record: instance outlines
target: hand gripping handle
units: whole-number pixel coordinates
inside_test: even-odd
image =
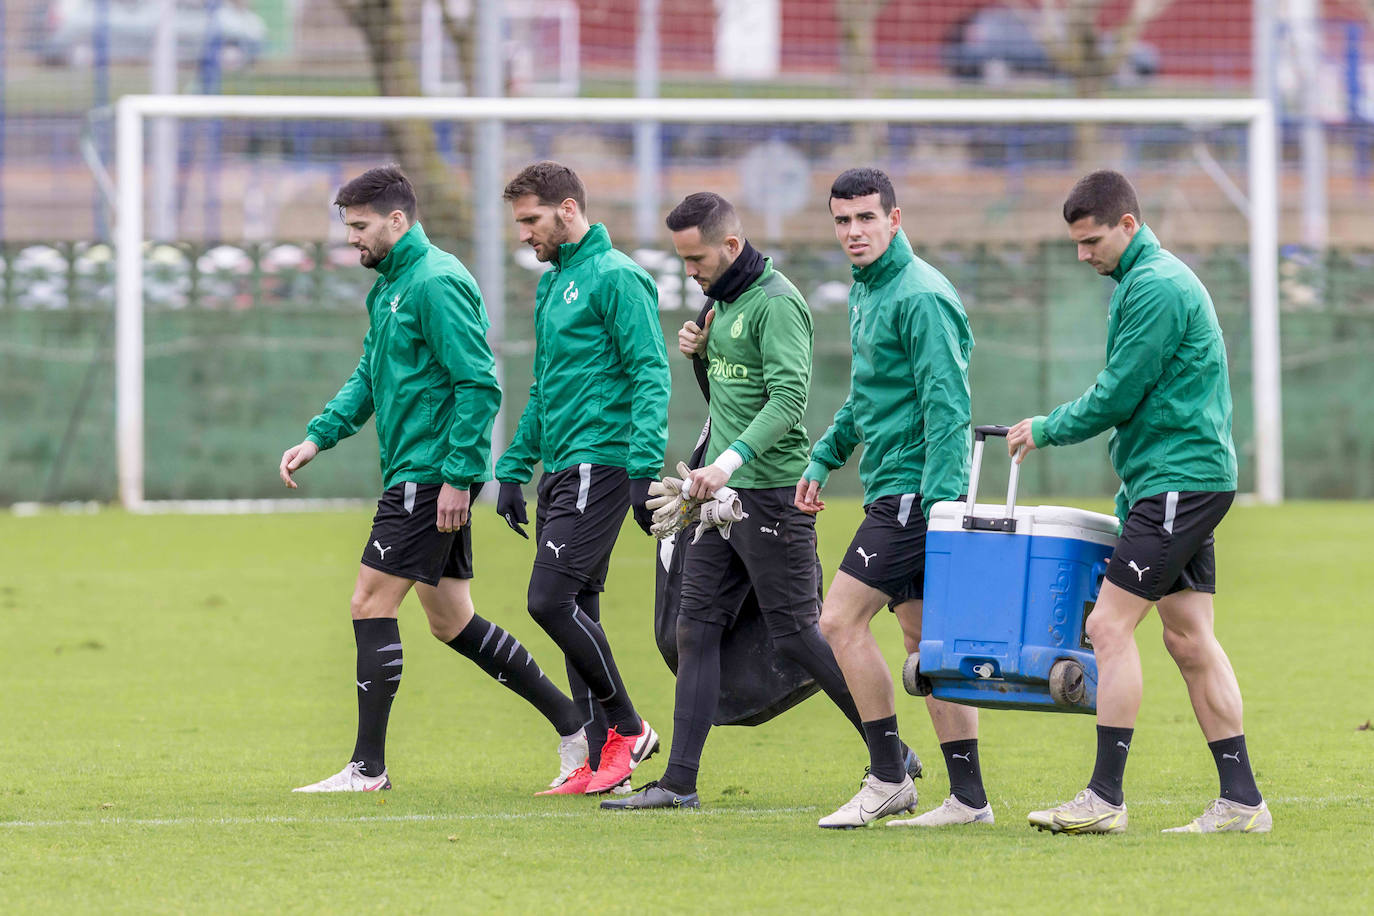
[[[1001,518],[980,518],[974,515],[985,440],[989,436],[1006,438],[1010,430],[1008,426],[994,425],[974,427],[974,442],[966,508],[962,523],[963,528],[970,530],[982,530],[1015,533],[1016,525],[1014,514],[1016,493],[1019,475],[1019,462],[1013,460],[1010,466],[1005,515]]]

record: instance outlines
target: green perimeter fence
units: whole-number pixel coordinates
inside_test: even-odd
[[[355,367],[367,321],[360,303],[373,275],[356,265],[356,252],[340,246],[276,243],[245,246],[156,246],[146,259],[146,498],[154,499],[286,497],[275,474],[281,451],[302,438],[305,424]],[[56,244],[3,248],[0,311],[0,503],[116,499],[113,333],[113,260],[105,244]],[[1281,260],[1285,487],[1289,497],[1371,498],[1374,489],[1374,251],[1331,251],[1321,258],[1289,250]],[[938,247],[920,252],[953,280],[966,303],[976,340],[971,369],[975,423],[1011,422],[1074,397],[1090,385],[1103,360],[1106,308],[1113,284],[1075,262],[1064,243],[1013,247]],[[834,245],[772,250],[776,265],[808,296],[815,317],[816,361],[806,425],[813,439],[822,433],[847,392],[849,360],[845,299],[849,267]],[[1254,486],[1247,259],[1243,248],[1179,250],[1211,290],[1228,343],[1243,491]],[[656,272],[663,295],[661,317],[674,368],[668,465],[690,452],[705,412],[688,365],[675,351],[675,331],[694,311],[672,252],[639,251],[635,254]],[[1022,478],[1026,497],[1109,497],[1117,487],[1101,439],[1036,457]],[[527,395],[532,349],[532,298],[537,275],[512,259],[507,269],[504,379],[506,430],[512,429]],[[320,459],[302,477],[301,497],[372,497],[380,483],[371,424],[361,434]],[[857,495],[858,483],[851,466],[833,480],[836,495]]]

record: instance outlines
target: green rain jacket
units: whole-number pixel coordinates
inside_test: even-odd
[[[461,488],[490,479],[491,429],[502,396],[494,369],[494,359],[485,336],[489,323],[475,279],[457,258],[430,244],[420,224],[411,227],[377,266],[378,278],[365,299],[370,322],[358,368],[308,427],[308,438],[326,450],[357,431],[375,413],[384,488],[399,482],[446,483]]]
[[[580,242],[561,245],[556,260],[540,279],[536,294],[534,376],[529,398],[510,445],[496,464],[497,479],[523,484],[531,479],[535,462],[541,461],[547,474],[584,462],[625,468],[631,478],[654,478],[660,474],[667,442],[667,412],[670,378],[663,332],[658,317],[657,289],[653,279],[627,256],[613,248],[604,224],[593,224]]]
[[[706,350],[710,391],[711,438],[707,454],[713,460],[738,440],[749,452],[749,460],[730,477],[731,487],[756,489],[794,486],[807,465],[808,439],[802,420],[808,398],[812,365],[812,320],[806,301],[789,280],[773,268],[771,259],[765,259],[764,272],[732,302],[717,301]]]
[[[1117,496],[1117,514],[1123,524],[1130,507],[1140,499],[1168,491],[1230,491],[1237,487],[1237,463],[1232,437],[1232,402],[1223,337],[1210,296],[1196,275],[1183,262],[1162,247],[1151,230],[1142,224],[1111,275],[1118,284],[1110,302],[1105,367],[1084,395],[1055,409],[1046,417],[1033,418],[1032,435],[1037,447],[1077,443],[1112,428],[1108,452],[1122,484]]]
[[[954,286],[941,273],[915,255],[903,231],[898,231],[885,252],[869,266],[853,268],[854,281],[849,298],[852,359],[850,392],[831,426],[813,448],[806,477],[824,483],[830,470],[843,466],[857,444],[865,445],[859,468],[866,504],[888,495],[920,492],[926,518],[934,502],[957,499],[966,489],[971,449],[968,362],[974,342],[966,314]]]

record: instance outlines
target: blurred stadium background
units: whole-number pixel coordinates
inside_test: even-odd
[[[1281,116],[1280,298],[1287,497],[1374,497],[1374,210],[1374,0],[750,0],[509,0],[3,0],[0,16],[0,503],[115,501],[113,103],[126,92],[370,96],[463,95],[481,84],[478,14],[499,11],[500,95],[716,97],[966,98],[1273,97]],[[1147,221],[1208,283],[1229,341],[1243,490],[1253,487],[1247,225],[1240,204],[1246,166],[1244,129],[1108,124],[799,125],[512,123],[502,131],[502,180],[533,158],[555,157],[577,168],[589,185],[590,213],[658,279],[665,333],[696,310],[660,220],[684,193],[712,188],[741,204],[750,237],[808,294],[816,319],[818,357],[807,428],[817,437],[847,391],[846,262],[831,237],[824,191],[842,168],[871,162],[893,175],[911,241],[960,288],[978,341],[972,366],[975,422],[1010,422],[1079,393],[1101,364],[1109,284],[1074,262],[1057,210],[1074,178],[1094,167],[1120,167],[1138,183]],[[154,500],[282,496],[275,462],[355,365],[366,320],[360,304],[373,275],[359,267],[328,204],[337,185],[368,166],[395,159],[413,175],[429,235],[471,263],[477,238],[499,236],[505,247],[501,340],[507,417],[516,416],[528,385],[535,261],[517,247],[508,214],[480,219],[472,191],[477,131],[468,123],[248,120],[185,120],[148,129],[145,272],[146,496]],[[1040,495],[1099,498],[1116,488],[1100,447],[1060,451],[1030,469],[1023,486]],[[322,497],[373,498],[380,483],[370,431],[310,468],[305,493]],[[691,447],[703,412],[684,362],[677,359],[669,464]],[[852,475],[834,489],[857,493]]]

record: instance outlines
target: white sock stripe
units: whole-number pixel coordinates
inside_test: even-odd
[[[508,662],[512,660],[515,653],[521,648],[521,644],[516,639],[512,639],[512,644],[507,659]]]
[[[502,631],[502,634],[493,650],[493,656],[498,655],[507,640],[510,639],[510,634],[506,631]]]
[[[480,654],[484,649],[487,643],[491,638],[497,628],[495,622],[489,622],[489,626],[479,647],[478,653]]]
[[[389,682],[398,682],[401,678],[401,674],[396,674],[398,675],[385,679]]]
[[[384,663],[382,667],[395,667],[403,665],[403,659],[398,658],[391,661]]]
[[[381,647],[376,650],[377,652],[400,651],[402,648],[402,644],[398,642]]]

